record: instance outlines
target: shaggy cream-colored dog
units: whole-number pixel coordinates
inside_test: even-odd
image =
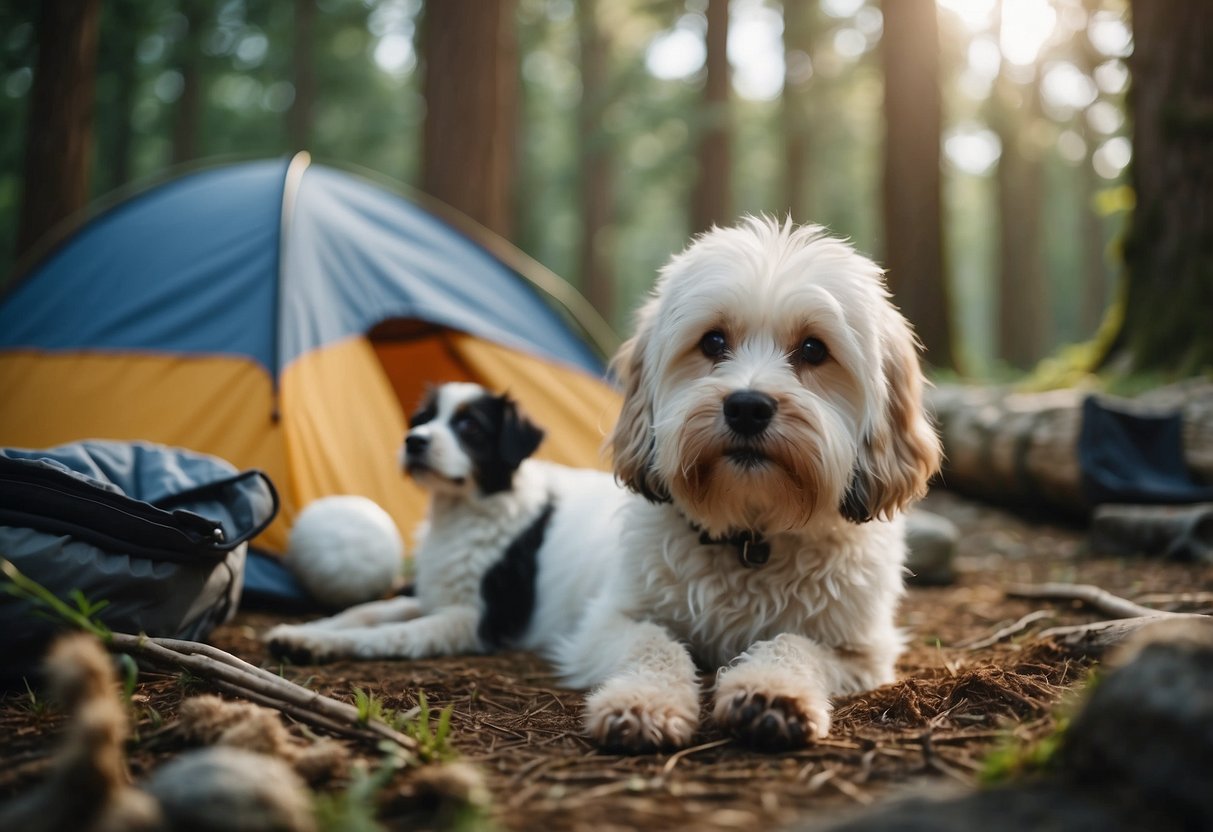
[[[797,747],[829,732],[831,699],[891,682],[903,640],[893,620],[903,589],[904,531],[900,512],[924,492],[940,461],[940,441],[921,408],[922,381],[913,331],[890,302],[879,267],[818,227],[747,218],[738,228],[712,229],[664,267],[650,301],[640,310],[636,335],[622,347],[614,366],[626,388],[622,414],[611,438],[617,479],[646,498],[626,505],[611,540],[596,542],[615,553],[605,587],[590,603],[574,634],[557,647],[557,664],[571,684],[593,688],[586,705],[587,731],[603,746],[630,750],[684,746],[690,741],[699,719],[698,663],[716,669],[713,718],[740,739],[765,748]]]
[[[342,658],[408,658],[522,646],[552,658],[569,684],[588,688],[586,729],[601,746],[633,751],[684,746],[699,722],[699,666],[716,669],[713,718],[742,740],[763,748],[798,747],[828,733],[832,698],[890,682],[903,639],[894,624],[906,551],[901,511],[924,491],[941,458],[937,436],[923,413],[916,343],[909,326],[889,301],[879,267],[818,227],[749,218],[738,227],[705,233],[668,264],[614,366],[626,389],[622,414],[612,436],[618,485],[610,476],[527,459],[541,437],[508,400],[471,385],[443,385],[414,416],[404,452],[405,469],[433,495],[426,530],[417,552],[417,596],[366,605],[313,624],[277,627],[266,635],[276,652],[304,661]]]

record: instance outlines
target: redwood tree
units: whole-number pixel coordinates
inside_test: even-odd
[[[730,68],[727,53],[729,14],[729,0],[708,0],[706,43],[706,77],[702,109],[704,124],[697,153],[698,171],[692,200],[691,217],[692,232],[705,231],[713,225],[727,225],[733,219],[731,207],[731,164],[729,120]]]
[[[1213,369],[1213,152],[1213,18],[1207,0],[1131,0],[1134,49],[1129,61],[1132,82],[1129,95],[1134,150],[1131,177],[1137,200],[1125,244],[1127,278],[1124,325],[1116,346],[1131,357],[1132,367],[1190,374]]]
[[[41,0],[37,20],[38,57],[31,91],[24,160],[24,177],[16,249],[18,255],[26,252],[52,227],[88,203],[94,117],[95,69],[97,56],[100,0]]]
[[[1023,370],[1030,369],[1045,355],[1049,347],[1050,318],[1043,248],[1042,212],[1044,185],[1042,149],[1032,142],[1032,131],[1024,128],[1041,117],[1039,70],[1033,66],[1030,81],[1022,83],[1013,79],[1005,57],[1000,63],[989,105],[989,123],[999,139],[1001,149],[996,170],[998,236],[997,355],[1010,366]],[[997,5],[995,41],[1000,39],[1003,0]]]
[[[517,87],[515,12],[516,0],[443,0],[426,4],[422,26],[422,49],[425,63],[423,89],[426,106],[422,148],[422,187],[426,192],[507,238],[512,232],[511,189],[514,166]]]
[[[613,316],[614,283],[606,237],[610,234],[614,219],[614,199],[610,150],[607,136],[602,127],[602,114],[607,98],[607,68],[608,46],[601,23],[598,0],[580,0],[577,13],[582,90],[578,116],[578,130],[580,149],[580,199],[582,230],[580,249],[580,272],[582,292],[603,318],[609,321]]]
[[[784,202],[785,209],[798,223],[810,220],[809,177],[810,139],[809,72],[811,56],[813,52],[813,19],[818,0],[784,0],[783,7],[784,28],[783,37],[785,64],[784,84],[781,99],[781,111],[785,157]]]
[[[954,367],[943,237],[941,179],[942,101],[939,73],[939,33],[935,0],[888,0],[883,4],[884,32],[882,40],[885,85],[884,102],[886,133],[884,152],[884,258],[896,303],[914,326],[926,349],[926,360],[938,367]]]
[[[314,106],[316,95],[316,85],[314,61],[314,37],[316,13],[316,0],[295,0],[293,8],[293,48],[291,61],[294,91],[294,97],[288,115],[287,123],[289,140],[294,151],[309,149],[314,118]]]
[[[202,48],[203,32],[211,5],[203,0],[184,0],[183,10],[186,21],[186,30],[177,46],[176,64],[182,77],[182,88],[175,107],[172,128],[172,163],[179,164],[198,158],[200,154],[203,104],[204,104],[203,53]]]

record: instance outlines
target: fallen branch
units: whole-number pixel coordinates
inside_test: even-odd
[[[1201,606],[1213,604],[1213,592],[1182,592],[1180,593],[1152,593],[1140,596],[1137,602],[1149,605],[1194,605]]]
[[[112,651],[129,654],[138,660],[157,666],[184,669],[229,691],[283,711],[298,719],[310,722],[318,727],[363,736],[370,734],[389,741],[410,753],[417,751],[417,742],[377,719],[363,720],[355,706],[319,694],[208,645],[172,639],[158,639],[113,632],[107,642]]]
[[[1169,616],[1181,614],[1146,607],[1115,595],[1093,585],[1056,583],[1045,583],[1032,585],[1012,585],[1006,588],[1005,593],[1008,597],[1030,599],[1070,600],[1084,603],[1112,618],[1119,619],[1154,616]]]
[[[1158,621],[1180,618],[1192,618],[1209,620],[1210,616],[1192,613],[1180,613],[1146,607],[1092,585],[1053,583],[1034,585],[1011,585],[1006,590],[1007,597],[1080,601],[1109,616],[1110,620],[1050,628],[1039,633],[1038,638],[1052,640],[1064,648],[1082,655],[1098,656],[1123,642],[1143,627]]]
[[[975,641],[962,642],[956,646],[961,649],[972,650],[979,650],[993,645],[1020,633],[1039,620],[1055,617],[1053,612],[1046,610],[1036,610],[1024,616],[1017,621],[998,630],[989,636]]]
[[[1041,632],[1038,637],[1043,640],[1048,639],[1073,652],[1081,655],[1097,657],[1127,640],[1142,628],[1163,620],[1171,620],[1177,618],[1193,618],[1209,620],[1209,616],[1195,614],[1158,613],[1150,615],[1051,628]]]

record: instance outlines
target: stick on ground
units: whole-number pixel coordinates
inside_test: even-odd
[[[336,726],[345,726],[345,733],[366,737],[367,732],[390,741],[409,753],[416,752],[417,742],[377,719],[363,720],[355,706],[319,694],[208,645],[172,639],[160,639],[113,632],[108,644],[112,651],[129,654],[136,659],[156,666],[187,670],[200,677],[219,684],[225,690],[247,696],[261,704],[282,710],[297,719],[308,720],[319,727],[331,730]]]

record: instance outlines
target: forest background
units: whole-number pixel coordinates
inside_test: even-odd
[[[103,0],[0,3],[0,276],[21,272],[48,222],[23,225],[23,196],[44,188],[35,151],[53,131],[39,124],[36,78],[45,39],[71,39],[71,25],[48,26],[51,6],[67,7],[96,52],[76,70],[92,94],[90,117],[76,113],[85,202],[138,189],[192,165],[310,151],[315,159],[394,180],[449,201],[576,285],[620,333],[663,262],[696,231],[759,211],[823,224],[887,266],[897,301],[918,328],[934,367],[981,378],[1004,378],[1031,368],[1064,345],[1092,340],[1119,292],[1125,231],[1135,197],[1129,173],[1135,150],[1125,109],[1134,37],[1126,0],[493,0]],[[466,143],[492,146],[492,158],[479,163]],[[70,40],[53,46],[56,55],[73,55]],[[51,109],[84,107],[64,98]]]

